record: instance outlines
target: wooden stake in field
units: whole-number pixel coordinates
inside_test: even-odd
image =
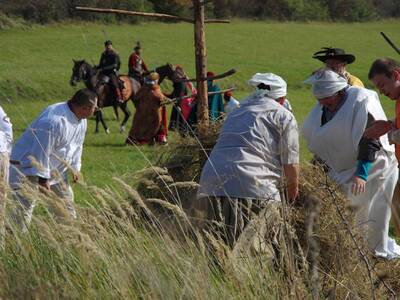
[[[195,25],[194,28],[195,52],[196,62],[196,74],[197,92],[198,117],[199,135],[200,137],[207,133],[208,125],[209,121],[208,108],[208,90],[207,81],[205,80],[207,71],[207,55],[206,50],[205,27],[204,23],[205,19],[204,14],[204,0],[193,0]]]
[[[229,20],[215,20],[213,19],[205,20],[205,11],[204,13],[205,0],[193,0],[194,15],[194,19],[187,18],[164,14],[139,12],[114,9],[95,8],[87,7],[76,7],[75,10],[82,11],[100,13],[109,13],[145,17],[173,20],[186,22],[194,24],[194,35],[196,75],[196,79],[198,94],[198,112],[199,134],[201,136],[207,133],[208,123],[209,125],[208,108],[208,99],[207,80],[224,78],[233,74],[236,72],[234,69],[211,78],[207,78],[207,57],[205,33],[205,23],[229,23]]]

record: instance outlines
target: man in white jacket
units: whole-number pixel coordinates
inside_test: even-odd
[[[394,149],[389,143],[386,136],[376,139],[368,139],[363,136],[366,128],[376,120],[387,120],[376,92],[363,88],[349,86],[346,79],[332,71],[327,70],[313,74],[305,83],[312,84],[314,96],[319,100],[304,122],[303,133],[308,145],[309,150],[323,160],[329,168],[328,175],[339,184],[345,194],[356,209],[357,222],[365,228],[366,240],[376,256],[390,259],[400,257],[400,248],[396,242],[388,237],[389,224],[391,213],[391,202],[398,175]]]
[[[7,188],[8,184],[9,166],[10,155],[12,147],[13,138],[12,125],[9,118],[0,106],[0,236],[0,247],[3,248],[4,246],[5,222],[4,217],[5,217],[6,197]]]
[[[20,202],[22,210],[16,214],[17,222],[24,227],[30,223],[35,203],[34,199],[29,199],[20,191],[24,183],[32,183],[43,189],[51,190],[55,193],[64,201],[67,208],[72,217],[77,218],[73,203],[74,197],[72,189],[68,182],[67,175],[67,170],[71,168],[73,181],[78,181],[81,167],[81,159],[84,140],[87,127],[87,118],[93,114],[97,104],[97,95],[88,89],[83,89],[76,92],[74,96],[68,101],[54,104],[46,108],[40,115],[25,131],[16,143],[11,154],[12,165],[10,169],[10,185],[16,192],[16,197]]]
[[[297,199],[298,193],[299,151],[297,122],[293,114],[282,105],[286,95],[286,83],[281,77],[271,73],[257,73],[249,80],[249,84],[256,88],[256,92],[243,101],[240,107],[235,109],[227,116],[216,144],[202,171],[198,196],[198,204],[206,214],[209,223],[222,222],[224,228],[220,228],[222,237],[229,246],[234,245],[254,214],[259,214],[266,206],[270,206],[277,210],[283,195],[287,193],[289,200]],[[287,185],[285,190],[285,180]]]

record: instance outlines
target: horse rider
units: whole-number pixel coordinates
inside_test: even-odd
[[[119,82],[119,74],[118,74],[121,64],[119,55],[113,47],[112,41],[108,40],[104,43],[105,47],[105,51],[102,54],[100,60],[98,68],[102,74],[108,76],[110,80],[112,87],[114,90],[116,98],[119,103],[123,103],[123,98],[122,93]]]
[[[149,71],[142,57],[141,56],[142,50],[140,42],[137,42],[137,43],[134,49],[134,52],[130,55],[128,65],[129,72],[129,76],[135,79],[142,84],[143,84],[143,74],[148,73],[149,73]]]

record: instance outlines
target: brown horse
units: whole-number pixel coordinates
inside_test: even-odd
[[[125,126],[130,116],[130,112],[127,106],[128,101],[133,99],[141,87],[140,83],[131,77],[124,75],[119,76],[119,78],[123,84],[122,95],[123,93],[123,103],[119,103],[115,98],[115,94],[108,83],[108,77],[101,75],[99,71],[84,60],[79,60],[77,61],[73,60],[74,64],[70,81],[70,84],[74,86],[78,82],[83,81],[86,87],[96,92],[98,96],[98,104],[99,110],[95,112],[96,122],[95,134],[99,132],[98,126],[100,121],[101,122],[106,133],[108,134],[109,130],[104,120],[101,108],[112,106],[118,119],[118,107],[120,107],[124,114],[124,118],[121,124],[120,132],[125,132]],[[167,64],[157,68],[155,70],[160,76],[160,84],[167,76],[172,82],[175,78],[175,70],[171,64]]]
[[[121,124],[120,130],[122,133],[125,129],[125,125],[129,118],[130,112],[127,106],[127,102],[133,98],[140,88],[140,83],[129,77],[123,75],[119,77],[124,86],[123,93],[123,103],[119,103],[116,99],[115,94],[108,83],[108,77],[101,75],[99,71],[84,60],[79,60],[77,61],[73,60],[74,64],[70,81],[70,85],[76,85],[77,82],[83,81],[86,87],[96,92],[98,96],[98,104],[99,110],[97,110],[95,114],[96,120],[95,134],[99,132],[98,126],[100,121],[102,123],[103,127],[107,134],[110,132],[104,120],[101,108],[112,106],[117,115],[117,108],[120,107],[124,114],[124,118]]]

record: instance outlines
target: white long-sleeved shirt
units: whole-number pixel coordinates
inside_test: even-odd
[[[254,96],[243,102],[240,107],[234,110],[227,116],[216,145],[202,171],[198,198],[209,196],[219,196],[268,200],[280,200],[280,186],[283,180],[283,165],[299,163],[299,146],[297,122],[292,113],[274,100],[266,97],[261,97]]]
[[[224,109],[226,114],[229,114],[231,112],[235,109],[239,107],[240,105],[239,101],[234,98],[231,96],[229,101],[225,104],[225,108]]]
[[[10,169],[10,183],[13,187],[18,184],[23,176],[38,176],[43,178],[50,179],[50,184],[60,181],[60,175],[65,178],[68,166],[79,172],[81,168],[81,159],[85,135],[87,128],[87,123],[86,119],[79,120],[76,116],[70,109],[66,101],[49,106],[40,115],[25,131],[16,143],[12,151],[11,160],[18,162],[18,165],[12,165]]]
[[[13,134],[11,121],[2,108],[1,106],[0,108],[0,153],[6,153],[10,154],[11,152],[13,140]]]

